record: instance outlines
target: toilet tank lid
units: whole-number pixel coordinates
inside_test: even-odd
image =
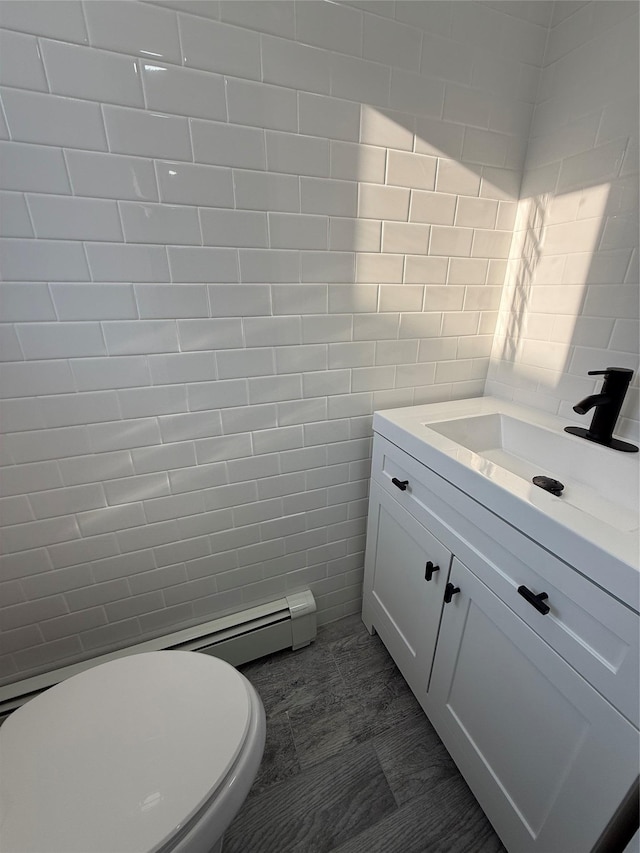
[[[182,651],[160,651],[127,656],[93,667],[59,684],[22,706],[0,728],[0,851],[46,850],[50,853],[102,853],[158,850],[206,804],[229,772],[245,742],[251,720],[250,684],[230,665],[209,655]]]

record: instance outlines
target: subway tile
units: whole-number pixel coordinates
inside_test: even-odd
[[[234,206],[232,174],[231,169],[205,165],[160,161],[155,162],[156,171],[160,193],[160,198],[163,203],[194,205],[204,207],[229,208]]]
[[[252,439],[253,445],[257,453],[269,453],[295,449],[303,445],[303,428],[301,424],[296,426],[282,427],[269,430],[264,430],[253,434]]]
[[[226,90],[229,122],[279,130],[297,131],[298,125],[297,99],[295,91],[270,85],[226,77]]]
[[[218,209],[210,209],[200,210],[200,220],[202,228],[203,244],[213,246],[266,247],[268,243],[267,232],[267,214],[261,212]]]
[[[226,436],[219,436],[197,440],[195,444],[198,464],[204,464],[216,462],[224,462],[228,460],[252,455],[252,444],[250,435],[248,433]]]
[[[378,286],[345,284],[331,284],[329,288],[329,313],[338,314],[373,312],[377,311],[378,291]]]
[[[80,532],[75,516],[62,516],[58,518],[39,520],[5,528],[2,538],[3,542],[3,552],[7,554],[58,543],[80,538]]]
[[[266,211],[281,211],[300,212],[300,187],[298,178],[291,175],[271,174],[254,171],[236,171],[234,175],[236,206],[243,209]],[[305,211],[309,212],[323,212],[321,211]]]
[[[73,359],[71,367],[78,390],[85,391],[142,386],[150,384],[150,378],[146,358],[142,356],[124,356],[120,357]]]
[[[307,215],[268,213],[270,244],[272,248],[299,249],[328,249],[328,217]]]
[[[120,505],[140,501],[149,498],[169,495],[169,482],[167,474],[163,472],[111,480],[103,485],[109,505]]]
[[[201,236],[197,208],[164,204],[147,204],[136,202],[122,202],[119,206],[125,241],[133,243],[143,243],[193,245],[201,245]]]
[[[11,29],[40,36],[85,44],[88,40],[81,4],[75,0],[64,0],[54,7],[46,0],[35,0],[31,3],[25,4],[19,0],[12,0],[3,4],[2,11],[2,26]]]
[[[175,319],[184,318],[207,317],[209,313],[208,297],[206,287],[198,284],[162,285],[144,284],[135,286],[135,295],[141,319]]]
[[[300,278],[300,257],[297,251],[278,250],[242,249],[239,251],[240,263],[240,279],[244,282],[298,282]]]
[[[437,192],[460,194],[475,196],[479,195],[480,183],[480,177],[472,167],[467,167],[456,161],[446,159],[439,159],[436,180],[436,188]]]
[[[379,252],[381,247],[381,233],[382,223],[377,220],[369,220],[354,218],[347,218],[331,217],[329,221],[329,249],[340,251],[354,251]]]
[[[361,55],[361,47],[363,28],[363,16],[361,12],[347,7],[333,4],[306,3],[296,6],[296,37],[298,41],[341,53]]]
[[[394,339],[398,337],[398,314],[389,313],[391,314],[360,314],[354,315],[353,322],[353,336],[354,340],[369,340]]]
[[[205,412],[193,412],[162,416],[159,420],[162,438],[163,442],[182,442],[192,439],[204,438],[221,434],[221,422],[219,413],[207,411]],[[176,447],[176,457],[182,458],[188,455],[193,457],[194,447]],[[183,467],[180,465],[174,465],[171,467]],[[134,464],[136,464],[136,458],[134,453]]]
[[[0,227],[3,237],[11,237],[22,238],[35,236],[24,195],[19,193],[4,192],[0,192]]]
[[[40,519],[71,514],[84,510],[95,509],[106,505],[105,494],[100,484],[88,484],[48,491],[33,493],[28,497],[36,518]]]
[[[122,416],[124,418],[151,417],[164,414],[172,414],[185,412],[187,408],[187,391],[182,385],[176,386],[152,387],[132,389],[125,389],[118,391],[118,399]]]
[[[507,231],[474,230],[473,245],[471,253],[473,257],[490,258],[508,258],[510,249],[512,236],[511,232]]]
[[[309,370],[325,369],[327,365],[327,346],[320,343],[315,345],[277,347],[275,351],[276,367],[276,373],[297,373]]]
[[[192,153],[188,122],[184,117],[173,116],[116,106],[106,105],[103,108],[104,120],[110,151],[115,153],[181,160],[192,160]]]
[[[377,282],[383,282],[400,283],[402,280],[404,256],[399,254],[387,254],[359,252],[356,257],[356,281],[360,283]]]
[[[331,95],[364,104],[380,107],[388,107],[391,69],[383,65],[358,58],[335,54],[330,59]]]
[[[445,86],[442,81],[423,76],[409,71],[393,68],[391,73],[390,102],[396,109],[422,116],[441,117],[443,112],[443,102],[445,95]]]
[[[441,226],[432,226],[429,253],[433,255],[458,256],[469,256],[471,253],[471,246],[474,233],[473,229]]]
[[[15,322],[23,320],[53,320],[56,316],[48,289],[46,284],[30,283],[22,283],[18,284],[2,283],[0,287],[0,294],[2,305],[2,315],[5,322]]]
[[[159,472],[196,464],[195,448],[191,442],[185,441],[173,444],[167,442],[161,446],[136,449],[132,452],[131,457],[136,474]],[[168,438],[164,437],[165,443]]]
[[[357,184],[353,182],[304,177],[300,179],[301,209],[303,213],[311,213],[341,216],[355,216],[357,207]]]
[[[91,450],[98,453],[111,451],[131,449],[137,447],[153,445],[160,443],[160,432],[156,418],[143,418],[135,420],[124,420],[90,425],[87,429]]]
[[[456,226],[465,226],[475,228],[483,228],[492,229],[496,224],[496,220],[498,209],[498,202],[494,200],[475,198],[460,197],[457,205],[455,222]]]
[[[197,163],[211,163],[217,166],[237,167],[245,169],[265,169],[265,151],[264,132],[260,129],[229,124],[191,119],[190,124],[193,142],[194,158]]]
[[[295,25],[294,8],[288,1],[278,0],[265,5],[261,0],[247,0],[240,6],[233,0],[224,0],[220,5],[220,15],[222,20],[243,27],[290,38],[294,38],[295,32]],[[200,2],[196,4],[197,8],[201,6]]]
[[[339,179],[377,183],[384,183],[386,153],[385,149],[366,145],[330,140],[330,169],[331,177]]]
[[[175,63],[180,63],[181,59],[176,13],[148,4],[134,4],[124,7],[112,0],[105,2],[84,4],[90,43],[94,46],[124,53],[156,58]]]
[[[177,327],[181,351],[212,350],[241,347],[243,342],[243,322],[239,319],[226,319],[194,319],[178,320]],[[244,323],[246,329],[247,319]]]
[[[17,325],[17,332],[26,359],[50,359],[106,355],[106,350],[101,330],[99,323],[59,323],[54,324],[42,323],[31,324],[27,323]]]
[[[408,221],[410,190],[407,188],[392,187],[361,183],[359,189],[358,215],[367,218]]]
[[[60,146],[98,150],[106,150],[107,142],[102,116],[99,105],[95,103],[30,91],[13,89],[4,89],[1,94],[7,123],[14,141],[31,142],[43,145]]]
[[[382,252],[399,253],[426,254],[429,242],[429,226],[404,222],[385,222],[383,226],[382,239]]]
[[[158,192],[152,163],[147,159],[120,156],[110,153],[95,153],[69,149],[65,154],[74,195],[102,198],[125,199],[158,201]]]
[[[169,246],[167,250],[171,272],[171,279],[175,282],[226,282],[238,280],[238,268],[237,251],[227,248]]]
[[[50,280],[85,281],[90,277],[81,242],[6,239],[0,245],[0,265],[3,279],[11,281],[46,281]]]
[[[355,268],[355,257],[353,253],[343,252],[318,252],[306,251],[301,253],[301,276],[303,282],[330,282],[353,281]]]
[[[0,50],[3,60],[0,69],[0,85],[47,92],[48,88],[37,39],[32,36],[4,29],[0,34]],[[3,26],[5,16],[3,13]]]
[[[41,404],[36,398],[18,398],[4,401],[0,413],[0,420],[3,433],[41,428],[46,426]]]
[[[39,145],[28,145],[15,142],[0,141],[0,154],[2,158],[3,168],[0,173],[0,185],[2,189],[18,191],[31,191],[51,193],[71,193],[62,150]]]
[[[370,366],[374,365],[376,343],[372,341],[356,341],[352,342],[334,343],[329,345],[329,360],[328,364],[332,371],[341,368],[346,368]]]
[[[404,186],[417,190],[421,189],[432,190],[435,184],[436,158],[408,152],[394,151],[388,151],[386,183],[390,185]]]
[[[368,106],[362,106],[361,117],[360,142],[375,146],[381,146],[385,148],[411,151],[413,147],[415,119],[413,115],[394,111],[374,109]]]
[[[506,161],[508,138],[503,134],[467,127],[465,133],[462,156],[465,162],[476,163],[492,166],[504,166]]]
[[[38,195],[28,195],[27,200],[37,238],[63,240],[90,240],[121,241],[123,237],[116,202],[94,199],[84,199],[66,196]]]
[[[417,29],[399,22],[372,15],[364,15],[364,30],[363,53],[364,57],[384,64],[405,69],[411,71],[419,71],[422,39],[422,33]]]
[[[149,355],[148,362],[152,385],[161,385],[212,380],[216,377],[215,362],[213,353],[207,352],[192,352],[190,353],[174,353]]]
[[[351,101],[342,100],[312,93],[301,90],[298,95],[300,132],[318,137],[356,142],[359,138],[360,120],[360,105]]]
[[[49,288],[59,320],[121,320],[137,318],[138,314],[132,286],[127,284],[76,284],[52,283]]]
[[[411,200],[409,218],[411,222],[420,222],[445,225],[453,225],[456,209],[457,196],[440,192],[425,192],[414,189],[411,193]]]
[[[169,281],[169,268],[165,246],[130,245],[111,243],[86,243],[85,248],[92,279],[98,282],[142,282]],[[58,280],[65,277],[55,276]]]
[[[226,408],[221,413],[222,429],[224,434],[231,434],[241,432],[271,428],[277,426],[277,411],[275,405],[268,404]]]
[[[129,355],[170,352],[178,352],[178,342],[176,324],[172,321],[138,321],[108,322],[101,325],[109,355]]]
[[[260,57],[260,36],[240,27],[231,26],[215,21],[208,21],[181,14],[178,16],[182,45],[184,66],[217,72],[243,78],[260,79],[261,70]]]
[[[239,285],[227,285],[222,284],[209,286],[209,296],[211,307],[211,315],[217,317],[237,317],[271,315],[271,297],[270,288],[266,286],[245,284]]]
[[[243,318],[242,324],[247,347],[259,347],[295,344],[301,344],[301,317],[293,316],[289,317],[277,316],[271,317]],[[241,339],[235,346],[242,344]]]
[[[12,433],[6,437],[6,448],[16,463],[26,463],[85,454],[89,452],[88,431],[84,426],[74,426],[57,429],[50,429],[46,431],[32,430],[25,432]],[[47,438],[46,442],[42,441],[45,434]]]
[[[60,460],[59,465],[64,485],[76,485],[84,483],[89,483],[127,476],[134,473],[131,457],[128,452],[115,452],[97,455],[90,455],[64,459]]]
[[[431,117],[418,117],[416,125],[415,151],[420,153],[436,155],[458,160],[461,156],[464,134],[464,126],[440,119]]]
[[[216,359],[218,374],[221,379],[245,378],[245,377],[269,375],[274,373],[273,351],[268,348],[256,348],[254,349],[230,350],[221,351],[216,353]]]
[[[139,62],[147,109],[167,113],[214,120],[225,120],[227,115],[223,76],[169,65],[161,65],[155,60],[146,59]],[[117,104],[117,99],[108,99]]]
[[[218,379],[214,382],[197,382],[187,386],[187,401],[190,412],[208,411],[212,409],[222,409],[232,406],[240,406],[249,402],[246,379],[236,379],[222,380]]]
[[[300,90],[300,96],[307,92],[328,93],[330,88],[329,54],[323,50],[286,39],[262,35],[261,39],[262,57],[262,78],[264,82]],[[265,8],[264,3],[257,3],[258,7]],[[237,8],[237,3],[228,4]],[[293,17],[293,6],[290,11]]]
[[[325,138],[267,131],[266,130],[266,141],[267,166],[270,171],[316,176],[329,176],[329,141]]]
[[[420,286],[413,286],[409,285],[395,286],[381,285],[380,289],[379,312],[400,311],[422,311],[423,295],[424,288]]]
[[[45,40],[41,42],[42,55],[51,92],[58,95],[135,107],[144,107],[138,61],[129,57],[91,48]]]

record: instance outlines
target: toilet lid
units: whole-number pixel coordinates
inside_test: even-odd
[[[14,853],[123,853],[158,850],[204,805],[225,778],[243,746],[249,728],[251,708],[247,682],[232,666],[208,655],[181,651],[160,651],[127,656],[91,668],[46,691],[16,711],[0,729],[0,849]]]

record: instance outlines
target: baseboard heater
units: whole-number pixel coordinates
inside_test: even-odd
[[[44,690],[82,671],[104,662],[137,653],[162,650],[185,650],[203,652],[220,658],[236,666],[286,648],[297,649],[309,644],[316,637],[316,603],[310,590],[304,590],[264,604],[259,605],[186,629],[175,632],[103,655],[0,687],[0,717],[7,714]]]

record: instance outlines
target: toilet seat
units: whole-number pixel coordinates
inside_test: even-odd
[[[16,711],[0,729],[2,771],[0,782],[0,849],[11,851],[46,851],[52,853],[104,853],[170,850],[173,838],[183,836],[209,805],[241,759],[250,730],[255,727],[255,703],[250,685],[234,668],[219,659],[192,652],[152,652],[124,657],[89,669],[48,690]]]

